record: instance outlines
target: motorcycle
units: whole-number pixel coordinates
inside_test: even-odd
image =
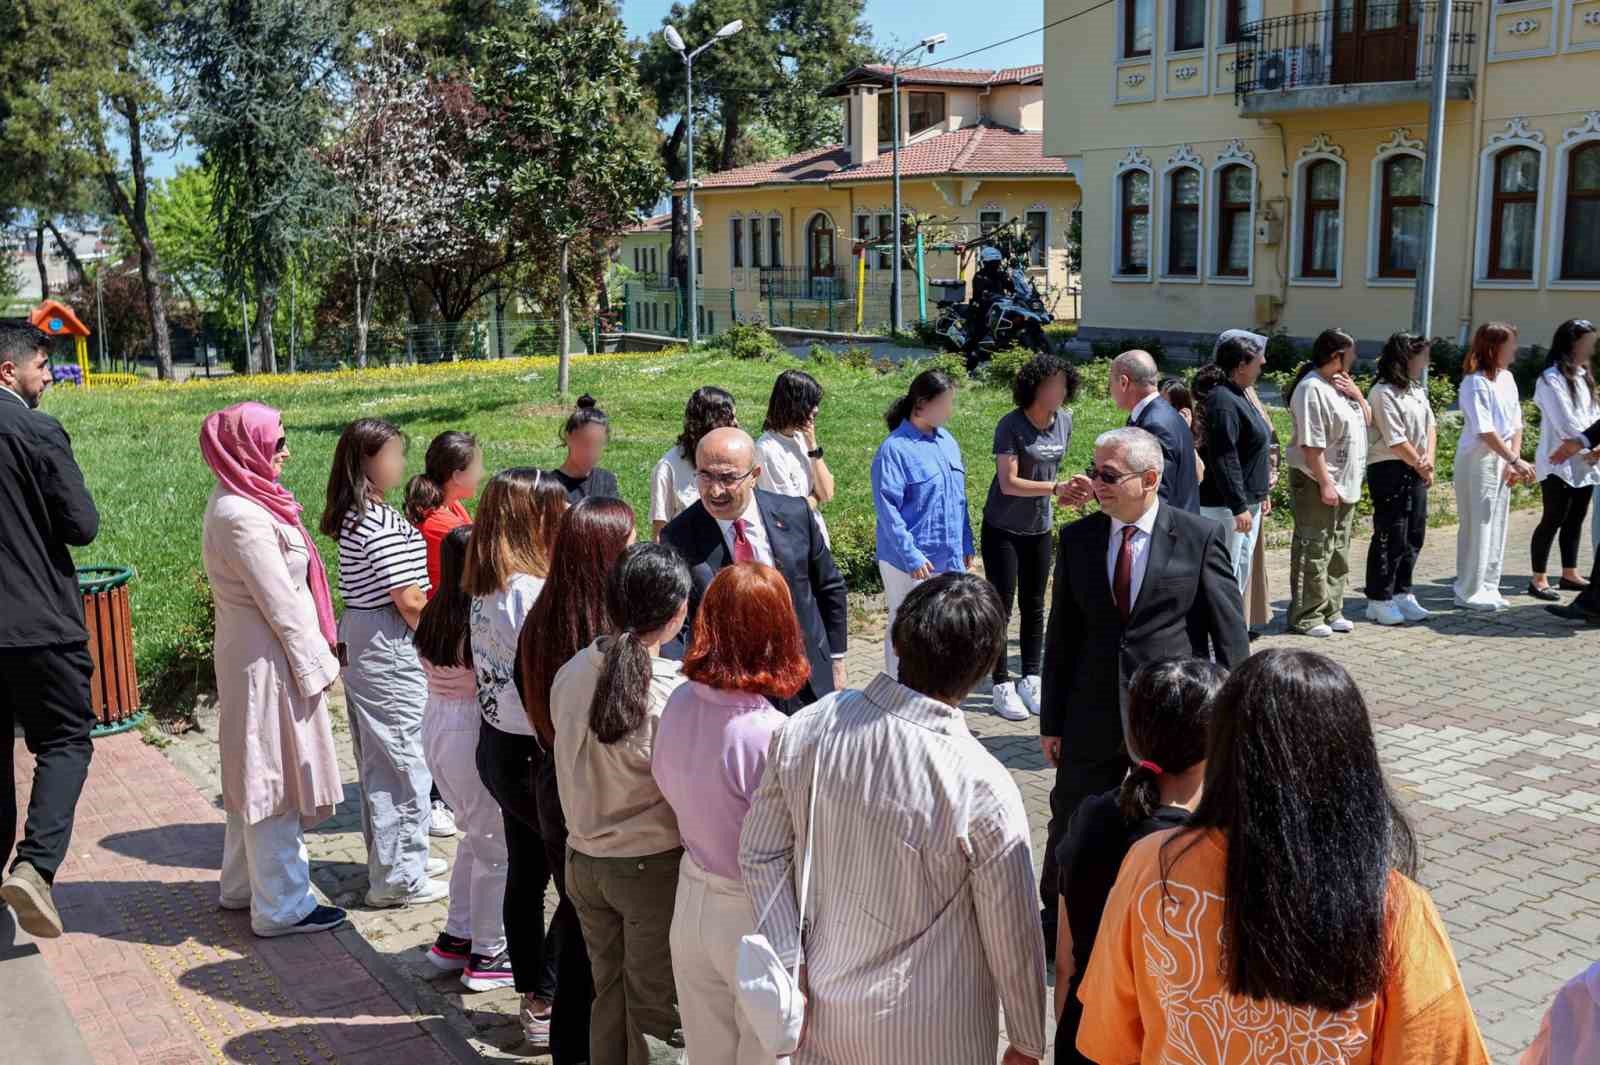
[[[1041,354],[1052,350],[1043,329],[1053,321],[1036,287],[1020,263],[1012,262],[1004,265],[993,280],[971,300],[940,299],[937,303],[939,313],[933,330],[949,350],[965,355],[969,374],[997,352],[1020,346]],[[946,285],[947,295],[954,295],[954,285]],[[960,294],[965,296],[965,285],[961,283]]]

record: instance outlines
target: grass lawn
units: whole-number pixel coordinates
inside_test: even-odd
[[[51,390],[43,406],[65,424],[102,515],[100,538],[78,554],[79,562],[131,565],[139,572],[132,591],[137,661],[147,701],[160,707],[209,657],[208,595],[199,580],[201,517],[214,482],[197,449],[198,425],[207,413],[248,398],[282,410],[293,456],[284,478],[306,508],[306,524],[316,527],[335,441],[346,422],[365,415],[392,419],[411,437],[411,472],[419,471],[427,441],[446,428],[476,433],[491,471],[519,465],[555,466],[564,456],[557,433],[570,408],[554,400],[554,360],[546,358],[295,377],[260,377],[125,389]],[[618,475],[625,498],[641,516],[647,512],[649,472],[681,429],[683,403],[695,386],[716,383],[736,395],[742,424],[758,433],[772,379],[794,360],[738,361],[723,356],[647,354],[574,359],[572,395],[591,392],[612,417],[613,439],[604,464]],[[868,466],[885,430],[881,413],[916,373],[914,364],[886,374],[838,365],[812,365],[826,392],[818,431],[837,481],[838,495],[825,509],[840,564],[854,589],[876,587]],[[968,493],[975,527],[994,467],[990,458],[993,424],[1011,405],[1008,389],[975,385],[963,391],[951,426],[969,463]],[[1068,470],[1087,465],[1095,435],[1124,421],[1103,393],[1103,374],[1090,374],[1101,394],[1078,396]],[[324,540],[320,547],[332,570],[336,551]]]

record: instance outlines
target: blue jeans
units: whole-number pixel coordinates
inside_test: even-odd
[[[1250,530],[1244,534],[1236,531],[1234,513],[1226,507],[1216,506],[1202,506],[1200,510],[1201,515],[1217,521],[1223,526],[1225,534],[1225,548],[1242,595],[1248,594],[1251,564],[1257,540],[1261,530],[1261,505],[1258,501],[1247,509],[1252,519]]]

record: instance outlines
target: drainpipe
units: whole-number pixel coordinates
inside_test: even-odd
[[[1291,170],[1287,155],[1287,139],[1286,132],[1281,122],[1258,119],[1258,126],[1270,126],[1276,130],[1280,147],[1280,195],[1267,202],[1281,206],[1281,235],[1274,253],[1274,264],[1277,269],[1279,292],[1279,319],[1275,324],[1286,331],[1285,321],[1288,315],[1289,281],[1289,271],[1293,264],[1289,263],[1290,227],[1293,223],[1291,191],[1289,185]]]
[[[1472,213],[1473,223],[1469,228],[1467,244],[1467,257],[1462,282],[1461,312],[1458,326],[1457,345],[1464,347],[1470,336],[1474,314],[1476,258],[1481,237],[1477,220],[1481,177],[1480,155],[1483,141],[1483,115],[1486,78],[1481,62],[1475,75],[1472,111],[1468,204]],[[1486,31],[1474,25],[1474,33],[1478,41],[1487,41]],[[1484,4],[1488,19],[1492,19],[1494,14],[1489,5]]]

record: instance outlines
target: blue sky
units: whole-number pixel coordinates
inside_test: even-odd
[[[897,43],[906,48],[928,33],[945,32],[950,42],[932,57],[934,63],[1040,27],[1043,21],[1043,0],[868,0],[865,14],[877,41],[884,46]],[[955,60],[956,65],[971,67],[998,67],[1027,65],[1042,62],[1043,34],[1033,33],[1020,40]],[[623,15],[629,33],[641,37],[658,29],[673,0],[623,0]],[[196,152],[186,144],[175,152],[154,156],[150,168],[153,177],[167,177],[180,165],[194,163]]]

